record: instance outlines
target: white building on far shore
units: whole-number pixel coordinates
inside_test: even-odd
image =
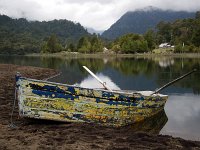
[[[173,46],[172,46],[168,43],[161,43],[159,46],[159,48],[164,48],[175,47]]]

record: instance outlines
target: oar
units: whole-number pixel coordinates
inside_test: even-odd
[[[91,71],[85,66],[82,67],[87,71],[97,80],[101,83],[104,87],[105,88],[111,92],[114,92],[110,89],[112,88],[109,88],[106,84],[106,82],[104,82],[100,79]]]
[[[195,69],[187,73],[172,81],[166,84],[158,89],[157,89],[150,95],[157,93],[167,87],[178,81],[191,74],[197,71],[197,69]]]

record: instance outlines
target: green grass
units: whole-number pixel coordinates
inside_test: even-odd
[[[157,48],[159,49],[154,49],[152,52],[156,54],[169,53],[174,53],[174,48]]]

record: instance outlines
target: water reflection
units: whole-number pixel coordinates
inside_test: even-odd
[[[174,59],[163,59],[159,61],[159,66],[162,67],[167,68],[165,67],[172,66],[174,63]]]
[[[189,94],[182,94],[180,95],[170,95],[165,107],[166,112],[169,119],[169,120],[161,132],[161,134],[165,134],[172,135],[176,137],[181,137],[187,139],[200,140],[200,127],[199,129],[200,121],[200,97],[196,95],[196,96]]]
[[[10,63],[20,65],[54,68],[63,72],[60,76],[53,79],[51,81],[70,84],[80,84],[81,86],[94,88],[98,87],[102,87],[97,81],[90,76],[88,74],[81,66],[85,65],[96,74],[110,86],[114,89],[133,90],[154,90],[159,87],[195,68],[200,69],[200,58],[177,58],[167,57],[137,58],[136,57],[130,58],[64,58],[42,57],[7,56],[0,56],[0,63]],[[162,134],[169,134],[175,136],[179,136],[183,138],[200,140],[200,91],[200,71],[195,73],[171,86],[162,91],[163,94],[169,95],[169,99],[166,104],[165,109],[168,118],[168,122],[161,131]],[[152,123],[152,127],[157,126]],[[155,120],[163,120],[158,118]],[[150,128],[146,130],[150,130]]]
[[[159,134],[161,130],[165,125],[167,123],[168,119],[164,110],[164,109],[155,115],[147,119],[146,119],[142,122],[136,123],[132,125],[125,127],[127,130],[131,130],[136,132],[140,131],[149,133],[154,134]]]
[[[11,56],[0,56],[0,63],[9,63],[21,65],[26,65],[58,69],[62,72],[61,76],[52,81],[71,84],[79,83],[85,79],[88,74],[82,67],[84,65],[86,66],[95,73],[102,73],[108,77],[122,89],[131,90],[153,90],[180,76],[185,73],[190,71],[195,68],[200,69],[200,59],[196,58],[181,58],[163,57],[141,58],[135,58],[137,57],[129,58],[72,58],[74,59],[69,58],[37,57]],[[183,80],[178,82],[169,88],[163,91],[165,95],[175,91],[177,93],[189,93],[200,94],[200,72],[198,72],[188,77]]]
[[[195,68],[200,69],[200,59],[196,58],[181,58],[163,57],[141,58],[135,58],[137,57],[129,58],[73,58],[75,59],[67,58],[39,57],[9,56],[0,56],[0,63],[11,63],[21,65],[26,65],[42,67],[52,68],[60,70],[62,73],[60,77],[55,79],[54,82],[59,82],[71,84],[79,83],[85,79],[89,74],[81,67],[84,65],[86,66],[95,73],[101,73],[112,79],[113,82],[117,84],[119,88],[123,89],[134,90],[154,90],[159,87],[191,70]],[[188,77],[183,80],[178,82],[169,88],[164,91],[163,90],[164,94],[168,94],[172,92],[176,89],[175,93],[189,93],[200,94],[200,72],[198,72]]]
[[[158,63],[161,68],[166,68],[171,66],[174,65],[175,61],[174,59],[176,58],[170,57],[165,57],[161,56],[163,57],[152,57],[151,60],[157,63],[157,65]]]
[[[76,83],[76,85],[78,85],[82,87],[89,88],[104,88],[102,84],[98,82],[95,78],[90,75],[82,81],[81,82],[80,84]],[[108,85],[111,89],[116,90],[120,90],[120,89],[109,77],[102,74],[103,73],[99,73],[95,75],[100,78],[104,83],[105,81],[107,86]]]

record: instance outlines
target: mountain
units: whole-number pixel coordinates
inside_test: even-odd
[[[53,34],[55,34],[60,42],[63,46],[70,43],[76,43],[82,36],[89,35],[89,34],[85,28],[78,23],[75,23],[71,21],[66,20],[62,20],[42,21],[43,22],[35,21],[27,21],[27,20],[23,18],[17,19],[13,19],[5,15],[0,15],[0,53],[3,54],[20,54],[38,52],[40,51],[41,44],[45,41]]]
[[[87,28],[86,26],[87,31],[91,34],[95,34],[93,33],[97,34],[101,34],[100,35],[104,32],[101,30],[96,30],[92,28],[87,27],[89,28]]]
[[[145,33],[148,29],[154,29],[157,24],[161,21],[173,21],[177,19],[192,18],[194,18],[195,14],[194,12],[178,11],[166,10],[162,10],[158,8],[152,7],[146,7],[146,8],[128,12],[125,14],[115,23],[107,30],[103,32],[102,37],[108,39],[114,39],[122,35],[129,33],[136,33],[141,34]]]

